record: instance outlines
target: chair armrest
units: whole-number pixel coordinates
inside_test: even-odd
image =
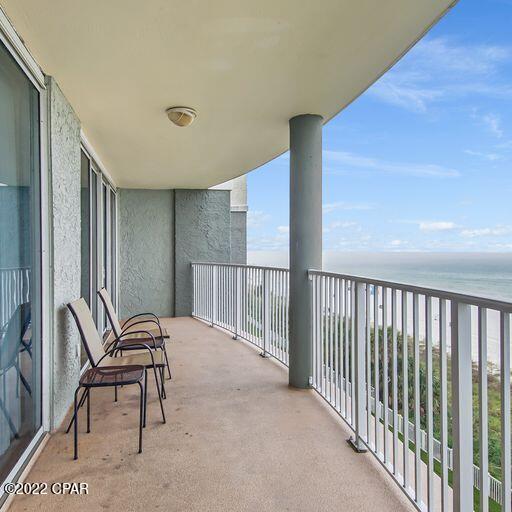
[[[148,312],[146,313],[142,313],[134,315],[130,317],[123,323],[122,328],[124,329],[129,326],[129,323],[133,320],[140,317],[147,316],[152,317],[152,318],[155,322],[159,324],[159,319],[155,314]]]
[[[135,326],[141,324],[153,323],[157,326],[160,333],[160,337],[163,338],[163,334],[162,329],[160,324],[154,320],[150,319],[146,320],[140,320],[133,323],[124,328],[123,329],[120,336],[126,335],[128,334],[132,334],[134,333],[127,330],[130,329]]]

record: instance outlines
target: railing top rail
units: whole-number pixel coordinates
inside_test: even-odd
[[[354,275],[324,271],[316,269],[310,269],[307,274],[310,276],[316,275],[346,279],[351,281],[379,286],[387,287],[407,292],[420,294],[437,298],[460,302],[471,305],[500,311],[512,313],[512,302],[509,302],[491,298],[471,295],[455,292],[391,281]],[[231,267],[281,271],[288,272],[289,268],[279,267],[241,264],[214,262],[192,262],[191,265]]]
[[[191,262],[191,265],[217,266],[233,267],[246,268],[266,270],[266,269],[273,270],[289,272],[289,269],[284,267],[265,266],[251,265],[244,264],[226,263],[204,262]]]
[[[313,275],[340,278],[350,280],[356,282],[392,288],[398,290],[425,295],[437,298],[455,301],[475,306],[512,313],[512,303],[504,301],[489,298],[470,295],[454,292],[396,282],[377,279],[360,276],[330,272],[323,271],[311,268],[308,272],[309,277]]]

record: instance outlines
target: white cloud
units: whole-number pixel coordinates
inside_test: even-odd
[[[501,120],[499,116],[495,114],[490,113],[483,116],[482,120],[483,122],[491,133],[498,138],[502,138],[504,133],[501,127]]]
[[[392,247],[401,247],[405,245],[408,245],[408,242],[403,240],[397,239],[393,240],[388,244]]]
[[[283,234],[279,234],[274,236],[269,236],[253,237],[249,238],[247,243],[249,250],[268,250],[272,251],[281,250],[285,250],[289,247],[288,236]]]
[[[329,223],[328,225],[323,227],[323,233],[328,233],[350,229],[353,233],[355,231],[360,232],[362,228],[357,222],[349,221],[341,221],[337,220],[339,221],[334,221]]]
[[[503,158],[502,155],[495,153],[490,153],[482,152],[471,150],[468,149],[463,152],[469,155],[474,156],[490,161],[495,161],[499,160]]]
[[[351,221],[334,221],[329,224],[329,228],[332,229],[344,229],[358,227],[358,223]]]
[[[448,231],[456,229],[457,225],[453,222],[445,221],[424,221],[419,223],[419,227],[421,231],[431,232]]]
[[[255,210],[255,211],[249,209],[247,217],[247,227],[253,229],[262,227],[270,218],[270,215],[262,211]]]
[[[333,168],[341,165],[345,167],[396,174],[423,177],[439,177],[443,178],[450,177],[456,177],[460,175],[459,171],[454,169],[435,164],[420,164],[414,163],[392,162],[354,154],[349,152],[340,151],[324,150],[323,154],[329,168]]]
[[[370,210],[374,209],[374,205],[370,203],[353,203],[342,201],[330,203],[323,204],[323,213],[328,214],[338,210]]]
[[[428,104],[443,97],[444,93],[441,89],[435,88],[429,88],[421,83],[426,80],[421,73],[417,73],[396,71],[390,71],[380,79],[368,92],[372,95],[386,103],[413,111],[422,113],[426,111]]]
[[[472,229],[465,229],[461,231],[461,235],[465,237],[472,238],[490,236],[504,236],[512,234],[512,228],[508,226],[497,226],[491,228],[491,227]]]
[[[508,60],[512,53],[510,48],[496,45],[462,45],[446,38],[426,38],[421,41],[391,70],[369,89],[369,94],[386,103],[420,113],[426,112],[430,105],[454,96],[478,95],[508,97],[512,96],[512,89],[506,80],[500,82],[497,77],[500,65]]]
[[[288,234],[289,232],[289,226],[278,226],[277,229],[278,233],[284,234]]]

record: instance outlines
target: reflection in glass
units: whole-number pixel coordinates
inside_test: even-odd
[[[86,301],[91,308],[91,249],[90,244],[91,234],[90,215],[91,205],[90,182],[90,163],[89,159],[85,153],[81,150],[81,295]],[[87,360],[87,355],[82,345],[81,352],[81,366],[83,366]]]
[[[117,219],[116,212],[116,195],[114,191],[110,189],[110,245],[111,249],[110,266],[111,266],[110,275],[111,287],[109,291],[113,301],[114,307],[117,308],[117,292],[116,288],[117,276],[117,263],[116,252],[117,242],[116,235],[117,237],[116,228]]]
[[[39,144],[39,93],[0,42],[0,481],[4,479],[41,425],[41,387],[40,299],[39,270],[40,266]]]

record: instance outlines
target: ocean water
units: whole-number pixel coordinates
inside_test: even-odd
[[[325,252],[323,259],[323,270],[404,283],[508,301],[512,302],[512,253],[369,253],[347,252]],[[248,253],[248,264],[288,267],[288,253],[273,251],[256,251]]]
[[[323,270],[340,273],[426,287],[512,302],[512,254],[439,253],[351,253],[325,252],[323,260]],[[500,355],[500,331],[499,312],[489,309],[487,325],[487,342],[488,362],[495,370],[499,367]],[[258,265],[288,267],[288,253],[269,252],[249,252],[248,263]],[[472,357],[475,362],[478,358],[478,328],[476,308],[472,308],[472,326],[471,333]],[[438,300],[433,300],[433,338],[434,346],[439,344],[439,327]],[[425,338],[425,310],[424,299],[420,298],[419,329],[420,341]],[[412,335],[412,297],[408,297],[409,334]],[[447,340],[449,350],[451,345],[449,330]],[[388,309],[388,326],[392,320]],[[397,317],[402,318],[399,310]]]

